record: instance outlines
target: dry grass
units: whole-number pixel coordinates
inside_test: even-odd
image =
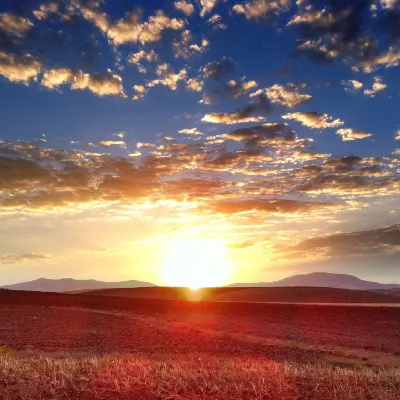
[[[277,363],[262,359],[228,358],[224,359],[218,358],[153,359],[134,356],[97,357],[91,356],[54,356],[34,355],[16,356],[7,353],[0,355],[0,396],[1,400],[16,399],[192,399],[290,399],[383,400],[400,399],[400,369],[394,367],[388,368],[342,367],[325,364],[299,364]]]

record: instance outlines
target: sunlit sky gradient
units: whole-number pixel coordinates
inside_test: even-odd
[[[0,285],[44,277],[53,278],[68,277],[114,281],[136,279],[161,284],[187,284],[191,286],[235,282],[276,280],[297,273],[320,271],[347,273],[382,282],[400,282],[400,3],[395,0],[297,0],[226,1],[222,0],[126,1],[65,0],[52,2],[1,0],[0,13]]]

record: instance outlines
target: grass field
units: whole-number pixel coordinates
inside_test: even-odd
[[[335,305],[243,303],[225,302],[192,302],[15,292],[5,291],[0,298],[0,399],[47,399],[225,399],[350,400],[400,399],[400,309],[393,307]]]
[[[3,354],[0,358],[0,398],[4,400],[21,399],[162,399],[270,399],[291,400],[300,399],[319,400],[392,400],[400,398],[400,368],[383,368],[337,367],[327,364],[299,364],[277,363],[260,359],[243,359],[189,358],[164,360],[130,356],[110,356],[106,357],[84,356],[41,356],[27,355],[18,357]]]

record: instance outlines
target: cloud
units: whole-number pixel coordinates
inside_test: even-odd
[[[378,76],[374,78],[374,82],[372,88],[373,89],[368,89],[364,90],[364,95],[366,95],[370,97],[375,97],[376,94],[381,91],[388,87],[387,86],[383,81],[381,77]]]
[[[190,3],[190,2],[183,0],[179,1],[176,1],[175,0],[174,5],[176,9],[181,11],[187,16],[191,16],[194,12],[195,10],[193,4]]]
[[[191,128],[189,129],[183,129],[179,131],[178,132],[178,133],[188,135],[205,135],[201,132],[197,130],[199,129],[195,128]]]
[[[265,120],[265,115],[269,113],[271,109],[269,102],[262,96],[258,96],[249,105],[234,112],[228,113],[216,113],[206,114],[202,119],[203,122],[208,122],[218,124],[225,124],[248,123],[252,123],[259,122]]]
[[[336,133],[341,136],[343,141],[353,141],[355,140],[367,138],[372,136],[373,135],[362,131],[346,128],[347,129],[342,128],[344,129],[338,129]]]
[[[272,15],[278,15],[285,11],[289,10],[291,6],[291,0],[251,0],[253,1],[248,1],[244,4],[237,4],[231,9],[238,14],[242,14],[248,19],[257,19],[266,18]]]
[[[345,80],[341,81],[341,84],[345,86],[345,90],[349,92],[353,92],[359,90],[363,87],[363,83],[356,80],[350,80],[344,81]]]
[[[133,100],[138,100],[143,99],[145,95],[148,91],[143,85],[135,85],[134,84],[133,89],[135,92],[135,96],[134,94]]]
[[[43,64],[30,55],[20,56],[0,52],[0,75],[2,75],[7,79],[12,82],[18,82],[23,83],[27,85],[32,80],[36,81],[40,73],[43,68]]]
[[[328,128],[337,127],[345,123],[339,119],[333,120],[333,118],[325,114],[314,112],[298,112],[296,113],[291,113],[285,115],[281,118],[294,120],[299,122],[303,125],[310,128],[315,129],[323,129]]]
[[[202,100],[201,102],[205,104],[212,104],[218,100],[223,98],[238,99],[246,95],[251,90],[257,87],[257,82],[253,80],[249,81],[246,81],[246,76],[241,78],[233,79],[228,81],[222,85],[218,87],[213,90],[203,94]]]
[[[34,24],[28,19],[20,16],[9,13],[0,13],[0,31],[13,35],[18,36],[22,36],[26,33],[33,28]]]
[[[4,254],[0,254],[0,264],[14,264],[23,262],[34,261],[39,261],[51,259],[52,257],[51,255],[42,253],[23,253],[25,254],[18,255]]]
[[[149,17],[147,22],[140,23],[140,15],[137,13],[129,13],[121,20],[116,23],[109,29],[107,33],[109,37],[116,45],[120,45],[132,42],[139,42],[143,44],[157,41],[161,39],[164,30],[179,30],[183,29],[185,25],[185,21],[181,19],[171,18],[166,15],[163,11],[159,10],[155,15]]]
[[[256,212],[280,214],[302,213],[306,213],[317,210],[336,206],[334,204],[328,203],[306,202],[292,200],[276,199],[247,199],[249,200],[227,201],[212,202],[210,206],[215,212],[227,214],[233,214],[245,212]]]
[[[39,10],[34,10],[33,13],[36,18],[42,21],[46,19],[47,19],[50,14],[57,13],[59,10],[59,4],[56,2],[49,2],[51,3],[47,3],[40,5]]]
[[[200,54],[205,52],[209,45],[209,41],[203,38],[200,45],[191,43],[193,38],[191,33],[188,29],[182,32],[182,33],[180,38],[173,41],[172,45],[172,49],[175,57],[179,57],[187,59],[196,54]]]
[[[146,22],[142,22],[142,12],[138,10],[127,13],[123,18],[115,22],[111,22],[107,14],[99,8],[100,2],[94,1],[88,5],[76,0],[74,3],[75,7],[79,10],[84,18],[92,23],[97,27],[117,46],[129,43],[139,43],[144,44],[158,41],[162,38],[162,33],[166,30],[179,30],[183,29],[185,25],[185,21],[181,19],[173,18],[168,17],[163,11],[159,10],[153,15],[149,16]]]
[[[201,17],[203,17],[213,10],[213,9],[216,5],[218,1],[219,0],[200,0],[200,4],[202,8],[200,14]]]
[[[299,30],[299,41],[298,50],[317,62],[332,62],[339,57],[355,71],[364,70],[364,72],[371,72],[380,66],[389,67],[398,66],[400,61],[400,50],[398,46],[399,32],[397,28],[398,24],[398,10],[390,8],[382,12],[377,13],[373,11],[371,0],[362,0],[355,2],[344,2],[340,0],[333,0],[329,2],[304,2],[298,3],[298,11],[289,21],[288,26],[296,26]],[[370,29],[371,25],[375,26],[374,32]]]
[[[305,102],[311,100],[312,96],[311,95],[300,93],[307,86],[304,84],[299,84],[289,83],[285,85],[276,84],[270,87],[263,89],[261,89],[250,95],[250,97],[257,96],[264,93],[269,100],[273,103],[281,105],[287,107],[292,108],[304,103]]]
[[[400,141],[400,128],[396,133],[395,140]]]
[[[186,89],[190,91],[196,92],[200,92],[202,91],[204,86],[204,82],[199,78],[190,78],[186,83]]]
[[[220,60],[211,62],[204,66],[201,70],[206,78],[217,81],[221,80],[227,75],[234,73],[236,69],[236,65],[232,59],[224,57]]]
[[[160,78],[150,81],[147,86],[149,87],[153,87],[157,85],[161,85],[166,86],[175,91],[177,87],[179,81],[184,81],[187,76],[187,69],[182,69],[176,74],[170,64],[165,63],[158,66],[156,70],[156,74]]]
[[[375,254],[389,254],[400,253],[400,225],[393,225],[391,226],[386,226],[371,230],[359,231],[348,233],[344,233],[332,234],[324,236],[319,236],[302,241],[291,249],[294,251],[304,255],[310,253],[323,252],[330,257],[336,258],[344,256],[369,256]]]
[[[55,89],[62,85],[70,83],[71,84],[75,75],[71,69],[63,68],[58,69],[52,69],[45,72],[41,81],[41,85],[49,89]]]
[[[229,133],[225,134],[225,137],[230,140],[251,142],[260,144],[264,142],[265,143],[272,144],[273,142],[284,141],[295,141],[295,134],[286,124],[278,123],[268,123],[262,125],[246,128],[237,129]]]
[[[74,71],[70,69],[62,68],[60,69],[55,69],[49,70],[44,73],[41,85],[49,89],[55,89],[62,85],[69,84],[72,90],[88,90],[101,97],[103,96],[110,95],[119,96],[125,98],[125,95],[122,83],[122,78],[115,74],[111,75],[102,75],[97,73],[89,74],[82,71]]]
[[[140,52],[130,54],[128,58],[128,62],[137,66],[138,70],[142,73],[146,73],[147,72],[146,68],[142,65],[141,61],[146,61],[150,63],[157,63],[161,60],[157,53],[153,50],[151,50],[147,52],[143,50],[139,51]]]
[[[126,148],[126,143],[123,141],[119,141],[105,140],[101,140],[103,141],[99,141],[98,144],[104,147],[118,146],[121,147]]]

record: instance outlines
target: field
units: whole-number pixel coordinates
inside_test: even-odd
[[[239,302],[195,302],[142,299],[131,299],[91,296],[0,291],[0,373],[0,399],[67,399],[71,398],[94,399],[229,399],[400,399],[400,309],[392,307],[326,305],[274,304]]]

